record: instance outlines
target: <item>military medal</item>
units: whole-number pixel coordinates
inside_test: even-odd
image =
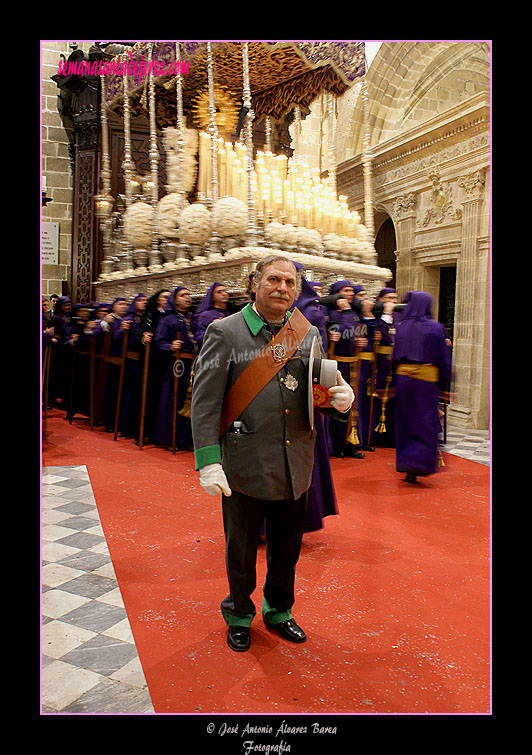
[[[298,380],[290,373],[288,373],[285,378],[284,381],[284,386],[288,389],[292,391],[296,390],[298,386]]]
[[[273,343],[271,347],[273,356],[273,359],[277,362],[281,362],[285,360],[287,352],[284,343]]]

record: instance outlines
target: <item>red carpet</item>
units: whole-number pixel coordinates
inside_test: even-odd
[[[305,535],[297,576],[295,617],[309,635],[306,644],[293,646],[265,628],[260,617],[261,589],[265,572],[265,548],[259,549],[257,590],[254,597],[258,612],[252,627],[252,649],[240,654],[229,650],[219,604],[227,590],[220,502],[201,490],[190,452],[177,454],[147,446],[141,452],[132,440],[114,440],[100,429],[90,432],[86,421],[75,419],[70,427],[59,411],[48,415],[43,442],[43,466],[86,464],[90,477],[111,556],[156,713],[490,713],[490,468],[444,453],[444,470],[412,487],[395,470],[395,451],[381,448],[363,460],[332,459],[340,515],[326,518],[324,530]]]

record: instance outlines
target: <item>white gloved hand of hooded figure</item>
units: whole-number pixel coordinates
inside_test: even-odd
[[[222,494],[226,496],[231,496],[232,492],[230,488],[222,466],[220,463],[213,463],[200,468],[200,484],[205,491],[210,495],[217,496]]]
[[[343,413],[347,412],[351,407],[355,397],[353,390],[349,384],[344,380],[339,370],[337,370],[337,385],[329,388],[330,400],[331,406],[335,408],[338,412]]]

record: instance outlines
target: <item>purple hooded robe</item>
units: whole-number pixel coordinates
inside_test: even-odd
[[[445,325],[432,320],[432,298],[429,294],[411,290],[404,299],[408,306],[401,313],[396,332],[393,359],[395,374],[400,364],[430,364],[438,368],[438,380],[434,382],[409,376],[394,374],[395,402],[396,469],[400,472],[412,472],[420,477],[432,474],[437,470],[438,446],[438,436],[441,430],[438,408],[440,391],[448,389],[451,373],[450,350],[445,341]]]
[[[187,287],[179,286],[170,294],[165,307],[165,312],[158,324],[153,343],[162,356],[162,381],[160,391],[160,398],[154,434],[154,440],[158,445],[169,446],[172,442],[174,395],[174,375],[178,375],[177,392],[177,412],[183,407],[190,382],[192,363],[192,358],[180,358],[176,360],[171,348],[172,342],[178,339],[182,341],[181,353],[194,354],[197,350],[196,342],[192,331],[190,313],[178,311],[175,302],[176,294]],[[192,435],[190,418],[176,414],[176,446],[183,448],[192,447]]]
[[[97,421],[102,420],[107,432],[112,432],[114,428],[120,369],[119,365],[106,362],[104,359],[100,359],[96,381],[95,398],[95,416]],[[106,331],[103,318],[99,321],[92,332],[95,342],[96,352],[102,352],[107,337],[109,340],[109,355],[114,357],[121,356],[124,334],[121,324],[123,319],[113,312],[114,305],[120,301],[126,301],[125,297],[116,297],[110,305],[109,314],[115,315]]]
[[[315,409],[314,418],[317,435],[314,450],[314,464],[310,488],[308,492],[304,532],[317,531],[323,527],[323,517],[338,514],[334,484],[329,459],[329,427],[330,417]],[[318,328],[322,341],[323,352],[327,354],[328,343],[327,328],[327,318],[324,308],[319,306],[319,297],[308,281],[303,277],[301,283],[301,292],[294,305],[298,308],[311,324]],[[295,263],[297,268],[299,263]]]
[[[49,327],[54,327],[54,338],[57,342],[53,344],[50,358],[49,391],[48,395],[50,404],[56,403],[57,399],[61,399],[63,408],[67,408],[63,403],[68,397],[69,392],[70,376],[69,363],[67,358],[68,330],[71,323],[71,314],[63,311],[64,305],[71,303],[71,298],[62,295],[57,300],[54,306]]]
[[[355,345],[354,338],[359,335],[361,322],[354,308],[345,310],[334,310],[330,312],[329,325],[328,331],[334,330],[340,332],[340,340],[334,343],[333,360],[336,356],[345,357],[351,357],[355,355]],[[346,439],[347,427],[346,423],[336,420],[330,417],[330,426],[331,453],[336,454],[345,452],[346,447]],[[329,291],[330,295],[337,294],[342,288],[355,286],[348,280],[340,280],[331,285]],[[351,362],[338,362],[338,368],[345,381],[350,383]],[[360,416],[357,423],[357,433],[361,440]],[[357,407],[358,405],[358,390],[357,392]]]
[[[225,317],[231,313],[226,309],[221,309],[214,307],[212,300],[213,293],[216,288],[225,284],[218,282],[214,282],[209,288],[192,317],[192,329],[199,351],[207,328],[212,321]]]

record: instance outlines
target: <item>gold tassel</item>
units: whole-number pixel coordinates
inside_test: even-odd
[[[360,444],[356,430],[354,425],[353,425],[349,434],[346,440],[346,443],[349,444],[357,446]]]
[[[438,467],[444,467],[446,466],[444,461],[443,456],[440,449],[438,447]]]
[[[187,390],[183,407],[177,412],[180,416],[187,417],[191,417],[191,406],[192,386],[194,373],[192,372]]]
[[[381,414],[380,420],[378,425],[376,426],[374,431],[377,433],[385,433],[386,431],[385,419],[384,404],[383,406],[383,410]]]

